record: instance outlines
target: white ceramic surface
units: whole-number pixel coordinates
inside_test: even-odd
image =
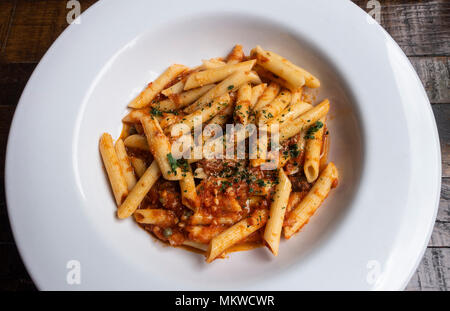
[[[8,143],[6,170],[6,190],[9,215],[15,239],[28,270],[39,289],[80,290],[98,289],[197,290],[234,289],[289,290],[374,289],[397,290],[405,286],[421,259],[433,226],[440,194],[440,150],[434,118],[424,89],[407,58],[388,34],[350,1],[277,1],[276,5],[268,1],[131,1],[109,0],[97,3],[81,16],[81,24],[69,26],[47,53],[28,82],[16,111]],[[143,87],[168,65],[176,62],[194,66],[202,59],[224,55],[237,43],[243,44],[247,51],[257,44],[279,53],[317,75],[322,82],[318,99],[328,97],[332,104],[330,127],[332,146],[330,158],[340,170],[340,183],[302,232],[287,242],[282,243],[279,258],[274,258],[264,249],[232,254],[229,259],[206,264],[202,256],[159,244],[131,220],[119,221],[114,214],[116,208],[102,166],[98,148],[98,137],[105,131],[118,138],[121,125],[119,120],[126,112],[126,105]],[[67,284],[67,262],[77,260],[81,265],[81,285]]]

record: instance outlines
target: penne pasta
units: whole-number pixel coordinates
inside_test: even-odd
[[[186,246],[199,250],[205,252],[207,251],[208,246],[209,245],[196,242],[189,240],[187,240],[183,242],[183,245]]]
[[[170,95],[168,99],[164,99],[153,104],[154,107],[161,111],[167,112],[171,112],[185,107],[191,104],[202,96],[214,87],[215,87],[215,84],[210,84],[178,94],[174,94]]]
[[[229,64],[215,68],[203,71],[196,72],[192,74],[188,77],[184,86],[184,90],[188,90],[206,85],[215,83],[221,81],[225,79],[236,71],[246,72],[250,72],[256,61],[254,60],[244,62],[235,64]]]
[[[185,81],[182,80],[180,81],[168,88],[160,92],[164,95],[167,96],[168,96],[181,93],[184,89]]]
[[[267,223],[265,229],[263,237],[266,244],[272,253],[276,256],[278,255],[278,252],[281,234],[283,222],[291,191],[291,182],[282,169],[280,169],[278,176],[279,182],[276,187],[274,196],[270,207],[270,211]]]
[[[289,104],[291,100],[291,93],[287,90],[282,90],[278,96],[270,103],[258,111],[257,117],[259,124],[265,124],[269,122],[279,115]]]
[[[295,208],[289,215],[289,216],[286,220],[284,228],[284,237],[288,239],[302,228],[306,224],[328,195],[332,187],[336,185],[338,178],[338,171],[333,163],[329,163],[307,195]]]
[[[278,123],[280,127],[282,127],[290,122],[291,122],[299,116],[314,107],[310,104],[309,104],[305,102],[299,101],[297,102],[292,104],[285,108],[276,118],[272,120],[267,123],[268,127],[270,127],[270,125]]]
[[[222,254],[226,249],[239,242],[254,232],[258,230],[265,225],[268,216],[268,212],[264,209],[260,209],[255,211],[249,218],[244,219],[237,223],[218,235],[213,238],[210,243],[208,249],[206,256],[206,262],[212,262],[216,258]]]
[[[227,64],[236,64],[242,62],[245,56],[242,45],[235,45],[235,46],[228,56],[227,57]]]
[[[244,85],[240,87],[238,91],[236,104],[235,107],[234,114],[236,122],[243,125],[247,125],[250,112],[250,103],[252,95],[252,88],[250,84],[244,84]]]
[[[168,227],[173,226],[177,224],[178,220],[174,213],[172,211],[160,209],[139,209],[134,212],[135,221],[142,224],[148,224],[157,225],[163,227]]]
[[[112,138],[109,134],[105,133],[100,138],[99,148],[103,161],[111,186],[117,205],[121,204],[128,194],[128,189],[127,182],[121,168],[120,163],[113,144]]]
[[[128,148],[138,149],[140,150],[149,151],[149,147],[147,141],[147,139],[141,135],[137,134],[135,134],[127,137],[124,141],[124,145]]]
[[[256,104],[253,108],[254,112],[258,112],[261,110],[275,99],[280,91],[280,87],[278,84],[274,83],[270,83],[263,93],[259,98],[258,102]]]
[[[161,175],[161,171],[160,170],[157,162],[153,160],[153,162],[147,169],[143,175],[138,181],[135,186],[126,198],[124,202],[119,206],[117,213],[118,217],[122,219],[131,216],[139,206],[146,195],[151,188],[156,182]]]
[[[254,107],[264,92],[268,84],[262,83],[252,88],[252,93],[250,103],[250,108],[253,109],[254,109]]]
[[[264,80],[268,80],[268,81],[276,83],[281,86],[293,92],[300,88],[297,87],[292,85],[283,79],[277,76],[271,72],[266,70],[262,67],[259,65],[255,65],[254,68],[255,72]]]
[[[193,174],[191,168],[189,164],[187,164],[187,168],[182,174],[183,178],[179,182],[181,191],[182,201],[183,205],[189,208],[195,212],[200,206],[200,202],[196,191],[196,187]]]
[[[211,58],[213,59],[206,60],[202,60],[203,66],[205,70],[216,68],[226,65],[226,63],[222,60],[218,58]]]
[[[139,178],[144,174],[147,168],[145,161],[140,158],[136,157],[130,157],[130,160],[135,172]]]
[[[118,139],[120,140],[117,140],[115,145],[115,149],[119,162],[121,169],[127,183],[128,192],[129,190],[130,192],[135,185],[136,183],[136,178],[125,148],[125,146],[122,139]]]
[[[311,89],[320,86],[320,81],[311,74],[275,53],[264,50],[258,46],[252,50],[250,57],[245,56],[242,45],[235,45],[227,56],[203,60],[201,65],[191,69],[182,65],[172,65],[148,86],[128,105],[131,109],[122,119],[122,131],[115,145],[110,134],[102,134],[99,147],[117,206],[117,217],[121,219],[133,216],[137,224],[163,242],[174,247],[190,248],[205,255],[208,264],[218,258],[224,258],[231,252],[248,250],[265,245],[276,257],[279,253],[281,235],[288,239],[305,225],[338,181],[338,172],[333,163],[327,164],[329,149],[328,131],[324,123],[330,108],[328,99],[313,107],[316,96]]]
[[[161,75],[154,81],[149,84],[146,89],[141,92],[129,105],[130,108],[143,108],[149,106],[158,93],[162,91],[168,83],[169,83],[173,80],[180,74],[189,69],[183,65],[176,64],[171,66]]]
[[[190,132],[194,127],[196,123],[196,120],[200,120],[204,123],[208,121],[227,107],[230,103],[230,97],[227,92],[226,94],[221,96],[214,99],[210,106],[200,109],[182,118],[180,122],[168,128],[167,133],[173,136],[175,135],[177,137]],[[175,130],[177,125],[184,125],[188,126],[174,134],[172,130]]]
[[[285,59],[278,55],[272,52],[268,51],[264,51],[260,46],[256,46],[251,52],[251,57],[256,58],[258,65],[269,71],[273,73],[284,80],[295,88],[299,88],[305,85],[305,78],[302,72]]]
[[[317,130],[313,133],[306,134],[305,158],[304,167],[304,173],[309,183],[312,183],[318,178],[320,166],[320,158],[322,147],[323,142],[324,126],[325,119],[321,118],[312,129]]]
[[[300,132],[307,129],[315,124],[319,120],[324,117],[325,117],[329,110],[330,106],[328,99],[323,101],[323,102],[302,114],[297,118],[291,121],[284,123],[284,126],[280,128],[280,132],[279,136],[280,142],[284,141],[294,136]]]
[[[221,126],[221,127],[225,125],[229,119],[229,117],[233,114],[234,110],[234,105],[229,104],[228,106],[210,120],[208,124],[215,124]]]
[[[184,113],[192,113],[197,110],[199,110],[207,105],[215,98],[223,95],[237,89],[242,85],[249,82],[256,83],[260,83],[259,77],[253,72],[237,71],[224,80],[218,84],[195,102],[191,105],[184,109]]]
[[[154,118],[147,116],[140,119],[146,136],[150,151],[154,157],[155,160],[158,164],[164,178],[168,180],[178,180],[182,179],[182,173],[181,169],[178,165],[176,160],[173,157],[171,151],[171,146],[170,142],[168,138],[164,133],[157,120]]]

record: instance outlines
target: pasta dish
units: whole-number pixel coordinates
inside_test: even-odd
[[[326,123],[331,103],[326,99],[316,102],[316,97],[320,82],[314,75],[277,54],[257,46],[246,56],[241,45],[236,45],[227,56],[203,60],[201,65],[190,68],[184,65],[173,64],[143,90],[128,106],[130,110],[122,120],[123,126],[122,135],[114,142],[110,134],[105,133],[100,137],[99,148],[117,207],[117,215],[121,220],[132,216],[140,226],[167,244],[195,249],[204,254],[208,263],[231,252],[264,246],[277,257],[281,238],[289,239],[306,224],[338,182],[338,170],[332,162],[328,162],[329,134]]]

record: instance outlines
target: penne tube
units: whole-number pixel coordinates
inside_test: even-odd
[[[128,194],[128,189],[127,182],[123,173],[121,167],[119,160],[114,147],[113,142],[111,135],[105,133],[100,137],[99,147],[100,151],[103,161],[111,186],[115,199],[116,203],[118,206],[121,204]]]
[[[136,157],[130,157],[130,160],[135,172],[139,178],[144,174],[147,168],[145,161],[140,158]]]
[[[126,116],[122,118],[122,122],[129,123],[138,123],[140,122],[140,118],[147,115],[150,115],[150,110],[147,108],[144,108],[140,109],[134,109],[129,112]]]
[[[163,116],[158,120],[162,129],[168,128],[170,126],[176,123],[180,120],[181,116],[177,115],[173,113],[163,113]]]
[[[185,81],[182,80],[180,81],[168,88],[160,92],[164,95],[167,96],[168,96],[181,93],[184,89]]]
[[[202,60],[202,67],[206,70],[220,67],[226,65],[226,63],[222,60],[219,58],[211,58],[213,59],[206,60]]]
[[[193,174],[191,168],[189,164],[187,164],[187,170],[182,172],[183,178],[179,181],[181,192],[182,200],[182,204],[195,212],[200,206],[200,201],[197,195],[195,182]]]
[[[148,84],[147,88],[140,93],[128,106],[131,108],[143,108],[149,106],[154,98],[164,89],[166,85],[170,83],[173,80],[180,74],[189,69],[189,68],[183,65],[175,64],[171,66],[162,74],[154,81]]]
[[[200,179],[206,179],[207,177],[206,173],[205,173],[203,168],[202,167],[198,167],[194,172],[194,177]]]
[[[240,44],[236,45],[227,57],[227,64],[236,64],[242,62],[245,56],[242,45],[238,45]]]
[[[305,85],[305,78],[302,72],[298,68],[288,61],[280,56],[272,52],[263,50],[260,46],[256,46],[251,52],[251,56],[257,60],[257,64],[269,71],[273,73],[284,80],[295,88],[299,88]]]
[[[289,122],[295,119],[302,114],[314,107],[310,104],[305,102],[299,101],[286,107],[276,118],[272,120],[267,123],[268,127],[270,127],[270,125],[278,123],[281,129],[281,127],[282,127]]]
[[[267,220],[268,214],[267,210],[262,209],[254,212],[251,216],[247,218],[242,220],[221,233],[213,238],[210,243],[208,249],[206,256],[206,262],[212,262],[216,258],[222,254],[225,250],[242,240],[265,225]]]
[[[257,117],[259,124],[266,124],[272,120],[280,114],[289,104],[291,100],[291,92],[287,90],[282,90],[278,96],[270,103],[257,112]]]
[[[203,71],[193,73],[188,77],[184,86],[184,90],[187,90],[218,82],[225,79],[236,71],[249,72],[257,61],[253,60],[244,62],[235,64],[229,64],[219,67]]]
[[[189,133],[193,129],[196,124],[197,120],[200,120],[204,123],[208,122],[212,118],[223,110],[229,105],[231,98],[227,93],[219,97],[216,97],[210,105],[196,111],[182,118],[180,122],[169,127],[166,132],[170,135],[175,136],[180,136]],[[182,124],[187,126],[181,129],[177,134],[171,132],[176,129],[177,125],[181,125]]]
[[[161,171],[160,170],[157,162],[153,160],[153,162],[147,169],[143,175],[138,181],[125,200],[119,207],[117,212],[118,218],[122,219],[126,218],[132,215],[139,206],[146,195],[153,185],[154,185],[161,175]]]
[[[200,226],[187,226],[185,230],[189,232],[188,237],[188,239],[198,243],[204,244],[208,244],[213,238],[225,230],[225,227],[221,226],[204,226],[198,225]]]
[[[143,136],[138,134],[134,134],[127,137],[124,141],[124,145],[128,148],[138,149],[140,150],[149,151],[149,147],[147,141],[147,139]]]
[[[117,140],[115,145],[115,149],[119,162],[121,169],[127,183],[128,192],[129,191],[131,191],[133,187],[134,187],[136,183],[136,179],[133,168],[132,167],[126,151],[124,143],[122,139],[118,139],[120,140]]]
[[[338,171],[333,163],[329,163],[316,182],[305,197],[294,209],[286,220],[284,228],[284,237],[288,239],[297,232],[308,222],[310,218],[320,206],[329,193],[332,187],[336,186],[338,178]]]
[[[267,86],[266,82],[261,84],[257,85],[252,88],[252,93],[250,103],[250,107],[252,110],[264,92]]]
[[[165,99],[161,101],[154,103],[153,106],[161,111],[169,112],[177,110],[185,107],[191,104],[202,96],[214,87],[215,87],[215,84],[207,85],[178,94],[174,94],[170,95],[168,99]]]
[[[137,209],[134,213],[135,221],[142,224],[150,224],[159,226],[164,227],[170,227],[175,225],[179,222],[173,211],[168,210],[160,209]]]
[[[241,124],[243,125],[247,125],[250,112],[250,103],[252,96],[252,89],[251,85],[247,83],[240,87],[238,91],[236,105],[235,104],[234,114],[236,122]]]
[[[218,84],[195,102],[183,110],[187,113],[192,113],[195,111],[205,107],[215,98],[222,95],[230,92],[237,89],[242,85],[249,82],[256,83],[260,83],[259,77],[253,72],[236,71],[227,78]]]
[[[183,245],[186,246],[196,249],[200,250],[201,251],[206,252],[208,247],[208,244],[204,244],[196,242],[189,240],[187,240],[183,242]]]
[[[280,131],[279,138],[280,142],[284,141],[294,136],[300,132],[307,129],[315,124],[319,120],[324,117],[325,117],[329,110],[330,104],[328,100],[324,100],[323,102],[302,114],[294,120],[284,123],[283,127],[280,127]]]
[[[255,64],[254,69],[257,73],[262,79],[267,80],[271,82],[276,83],[285,88],[291,90],[289,91],[295,92],[298,88],[292,85],[283,79],[277,76],[271,72],[266,70],[262,67],[260,65],[256,65]]]
[[[325,118],[321,118],[316,124],[314,129],[316,129],[315,133],[307,134],[306,141],[305,152],[304,173],[309,183],[313,183],[318,177],[320,168],[320,159],[323,141],[324,127]]]
[[[274,83],[270,83],[265,89],[263,93],[260,97],[258,101],[253,108],[254,112],[258,112],[261,110],[275,99],[280,91],[280,87],[278,84]]]
[[[168,180],[178,180],[182,179],[182,172],[180,167],[178,166],[177,161],[173,157],[171,151],[171,146],[170,142],[168,138],[164,133],[157,120],[149,116],[141,118],[141,122],[146,136],[150,151],[154,157],[160,168],[162,173],[163,177]]]
[[[278,252],[281,234],[283,222],[291,191],[291,182],[282,169],[279,170],[278,178],[279,182],[276,187],[274,196],[270,207],[270,211],[267,223],[265,229],[263,237],[266,244],[272,253],[276,256],[278,255]]]
[[[210,120],[208,124],[215,124],[220,126],[224,126],[228,120],[231,115],[233,114],[234,110],[234,105],[229,104],[225,109],[224,109]]]

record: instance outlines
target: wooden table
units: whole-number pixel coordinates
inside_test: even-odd
[[[439,212],[433,234],[420,266],[408,286],[407,290],[447,290],[450,286],[450,101],[449,77],[450,67],[449,57],[450,51],[450,2],[446,0],[420,1],[403,0],[381,0],[381,24],[395,39],[412,62],[426,89],[436,118],[441,140],[443,173],[442,186],[442,193]],[[26,290],[35,288],[24,267],[17,250],[11,233],[7,216],[4,186],[4,161],[8,132],[16,105],[27,81],[40,59],[52,43],[67,26],[66,16],[69,11],[66,7],[68,0],[0,0],[0,7],[0,290]],[[96,0],[80,0],[82,10],[87,9]],[[367,0],[355,0],[354,2],[366,11],[371,11],[367,6]]]

